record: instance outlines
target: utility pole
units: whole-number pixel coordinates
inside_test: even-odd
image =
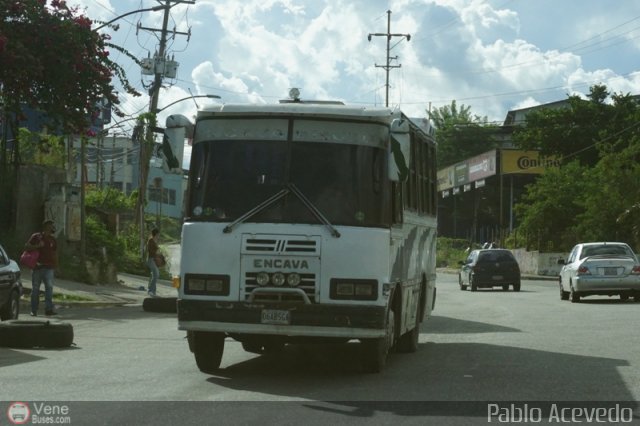
[[[142,61],[144,66],[142,73],[148,75],[153,75],[154,79],[149,89],[150,102],[149,109],[149,113],[155,113],[158,105],[160,91],[164,76],[172,78],[176,77],[177,62],[166,59],[166,50],[170,9],[174,6],[180,4],[195,4],[195,1],[189,0],[165,0],[164,5],[164,12],[162,29],[148,28],[142,26],[138,23],[137,30],[143,30],[155,32],[160,32],[161,36],[158,50],[154,57]],[[147,150],[146,145],[148,138],[153,138],[153,132],[150,128],[146,129],[139,141],[140,153],[139,151],[140,165],[140,171],[137,208],[136,214],[139,216],[140,232],[140,243],[141,253],[143,252],[145,239],[144,218],[144,211],[146,196],[150,154]],[[174,30],[169,33],[175,35],[185,35],[190,39],[190,33],[179,32]]]
[[[161,33],[160,42],[157,54],[154,57],[152,62],[153,68],[154,80],[149,90],[150,102],[149,112],[155,112],[159,99],[159,94],[163,79],[170,61],[165,58],[167,40],[170,9],[177,4],[195,4],[194,0],[165,0],[163,22],[162,29],[157,29],[144,27],[138,24],[137,29]],[[190,37],[190,31],[186,33],[173,30],[171,32],[174,36],[178,34]]]
[[[381,65],[375,64],[376,67],[383,68],[386,70],[386,93],[385,106],[388,107],[389,105],[389,75],[390,69],[395,68],[400,68],[402,64],[394,65],[390,64],[391,59],[397,60],[397,56],[393,57],[390,57],[390,52],[391,48],[390,44],[392,37],[405,37],[409,42],[412,36],[409,34],[391,33],[390,24],[391,20],[390,20],[392,11],[388,10],[387,13],[387,33],[368,33],[368,41],[370,42],[373,36],[384,36],[387,38],[386,57],[386,65]]]

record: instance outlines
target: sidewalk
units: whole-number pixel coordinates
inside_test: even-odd
[[[54,305],[61,307],[77,306],[96,307],[131,305],[142,305],[144,299],[148,297],[146,288],[148,281],[148,277],[119,273],[118,278],[119,283],[115,285],[92,285],[61,279],[56,277],[54,281]],[[28,312],[30,308],[30,296],[32,288],[31,273],[30,269],[22,269],[21,281],[24,289],[24,294],[21,299],[21,312]],[[156,294],[161,297],[177,297],[177,291],[168,280],[158,280]],[[71,299],[69,300],[61,300],[56,297],[62,295]],[[44,285],[40,286],[41,295],[44,293]]]

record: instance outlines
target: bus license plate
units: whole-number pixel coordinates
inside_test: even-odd
[[[261,316],[261,323],[265,324],[290,325],[290,311],[286,310],[277,310],[263,309]]]

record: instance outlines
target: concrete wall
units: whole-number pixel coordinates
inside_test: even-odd
[[[559,273],[562,265],[557,264],[558,259],[565,259],[568,257],[568,253],[541,253],[537,251],[527,251],[524,249],[516,249],[512,251],[518,262],[523,274],[528,274],[552,276],[557,276]]]
[[[28,238],[32,233],[40,231],[45,217],[45,204],[49,195],[49,189],[52,184],[66,184],[66,171],[63,169],[37,165],[30,165],[28,166],[21,166],[19,170],[17,186],[16,207],[15,234],[21,242],[23,239],[26,242]]]

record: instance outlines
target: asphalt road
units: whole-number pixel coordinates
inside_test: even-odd
[[[415,354],[393,354],[385,371],[379,374],[365,374],[360,371],[357,342],[336,346],[306,345],[288,346],[280,356],[260,356],[244,352],[240,344],[228,338],[219,375],[211,376],[199,372],[187,345],[185,333],[177,330],[175,315],[143,312],[140,306],[104,308],[71,308],[61,311],[61,319],[74,324],[75,346],[66,350],[24,350],[0,348],[0,402],[0,425],[10,401],[56,401],[69,406],[71,424],[85,424],[84,420],[100,418],[102,424],[211,424],[212,419],[221,424],[322,424],[331,423],[404,424],[487,424],[487,404],[498,402],[575,401],[597,407],[600,402],[640,401],[640,339],[637,332],[640,304],[612,298],[588,298],[578,305],[559,300],[556,284],[548,281],[523,281],[522,292],[494,290],[459,291],[455,274],[438,276],[438,297],[433,317],[422,324],[419,349]],[[631,403],[637,417],[639,403]],[[118,401],[108,403],[78,401]]]

